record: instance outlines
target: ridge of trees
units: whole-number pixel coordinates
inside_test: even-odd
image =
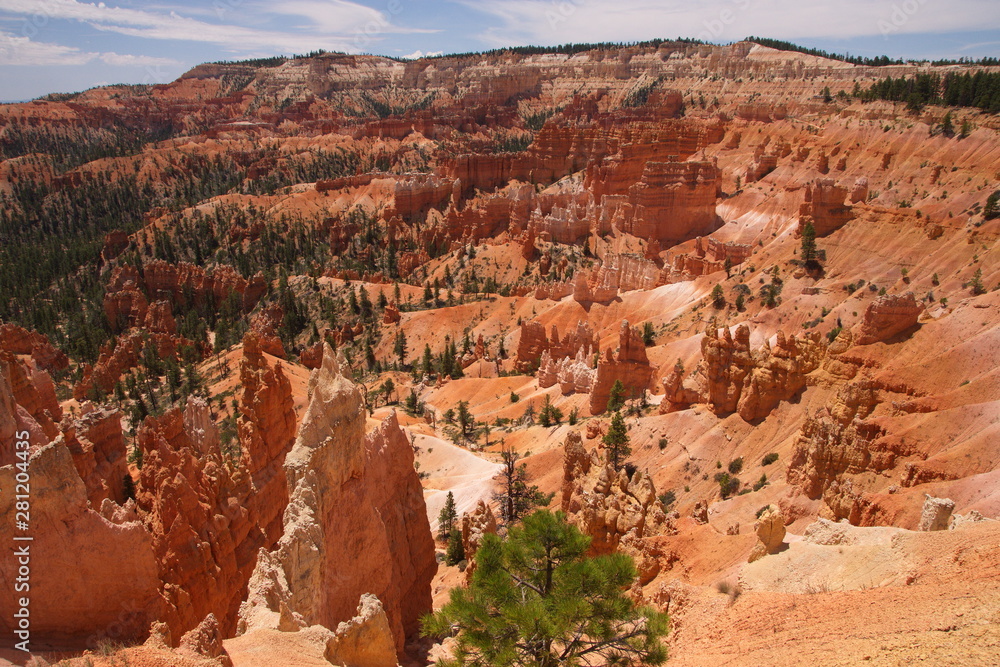
[[[961,73],[951,71],[942,76],[936,73],[920,73],[907,77],[894,78],[890,76],[875,82],[865,90],[861,90],[860,86],[856,86],[853,95],[863,101],[886,100],[896,102],[905,102],[910,110],[919,111],[924,105],[931,104],[977,108],[988,113],[1000,113],[1000,72],[978,71],[974,74],[970,72]]]
[[[763,37],[751,36],[744,39],[744,41],[752,42],[766,47],[784,51],[798,52],[807,55],[846,62],[858,65],[879,67],[880,66],[904,64],[902,59],[891,59],[885,55],[871,57],[853,56],[849,54],[843,54],[833,53],[820,49],[805,47],[787,41]]]
[[[966,57],[955,59],[941,59],[930,61],[923,59],[905,59],[899,58],[893,59],[885,55],[872,57],[854,56],[848,53],[841,54],[820,49],[801,46],[788,41],[762,37],[751,36],[743,39],[766,47],[784,51],[792,51],[828,59],[851,63],[857,65],[879,67],[890,65],[901,65],[907,63],[929,63],[933,66],[964,65],[995,66],[1000,64],[1000,59],[993,57],[985,57],[978,59]]]

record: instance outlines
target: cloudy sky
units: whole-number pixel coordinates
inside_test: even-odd
[[[751,35],[768,36],[840,53],[927,58],[1000,55],[1000,2],[994,0],[628,0],[186,0],[81,2],[77,0],[0,0],[0,101],[25,100],[51,92],[73,92],[106,83],[166,83],[200,62],[309,52],[318,49],[412,57],[427,53],[475,51],[513,45],[636,40],[685,36],[724,44]]]

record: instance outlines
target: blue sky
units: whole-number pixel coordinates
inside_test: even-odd
[[[51,92],[72,92],[107,83],[166,83],[200,62],[299,53],[320,49],[411,57],[427,53],[476,51],[512,45],[637,40],[683,36],[724,43],[750,35],[773,37],[831,51],[873,56],[928,58],[1000,55],[1000,2],[996,0],[844,0],[821,2],[798,0],[205,0],[125,0],[88,3],[77,0],[0,0],[0,101],[25,100]]]

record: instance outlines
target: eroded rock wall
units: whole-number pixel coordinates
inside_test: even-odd
[[[362,594],[375,594],[384,606],[397,650],[402,651],[406,637],[417,633],[420,616],[431,608],[430,582],[437,568],[433,543],[419,480],[413,467],[413,452],[393,413],[366,438],[364,431],[364,409],[360,389],[341,375],[332,350],[326,346],[321,368],[312,373],[309,386],[310,401],[293,448],[284,463],[292,496],[284,517],[284,534],[273,552],[262,551],[247,602],[241,607],[241,633],[255,628],[319,624],[331,629],[353,617]]]
[[[595,376],[590,395],[590,409],[592,414],[598,414],[606,410],[611,390],[616,381],[621,381],[625,391],[624,398],[629,399],[639,397],[648,387],[653,371],[646,354],[645,347],[640,331],[636,328],[631,327],[627,321],[623,320],[620,326],[619,337],[619,349],[614,354],[609,348],[598,362]]]
[[[563,479],[560,506],[571,522],[592,539],[590,550],[595,554],[605,554],[620,550],[631,555],[635,559],[642,583],[650,581],[659,571],[658,550],[646,539],[673,532],[671,520],[664,512],[649,474],[638,470],[630,476],[625,469],[617,471],[598,454],[597,450],[586,451],[579,431],[572,431],[567,436],[564,446]]]
[[[31,645],[53,645],[79,649],[94,646],[101,640],[127,641],[141,638],[162,611],[157,564],[153,557],[152,540],[142,523],[131,500],[121,505],[106,497],[96,505],[87,499],[100,497],[82,479],[74,456],[61,435],[51,442],[29,412],[16,402],[5,365],[0,364],[0,474],[0,486],[6,491],[0,495],[0,539],[12,549],[27,547],[30,554],[30,591],[22,591],[30,597]],[[0,584],[10,593],[0,597],[0,632],[12,638],[18,559],[11,554],[0,562]],[[18,529],[16,521],[18,485],[27,475],[31,501],[27,530]],[[103,452],[115,448],[115,440],[95,448]],[[14,542],[14,537],[28,535],[33,539],[29,542]],[[28,448],[18,449],[17,441],[28,443]],[[96,456],[90,469],[100,469]]]

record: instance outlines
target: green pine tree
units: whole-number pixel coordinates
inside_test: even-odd
[[[621,469],[624,465],[626,460],[631,454],[628,434],[621,413],[617,410],[612,418],[608,431],[602,438],[604,444],[607,459],[616,471]]]
[[[446,564],[450,566],[456,565],[465,559],[464,546],[461,537],[461,532],[457,529],[453,527],[448,536],[448,540],[446,552]]]
[[[716,309],[721,309],[725,307],[726,303],[725,295],[721,284],[716,284],[711,293],[711,297],[713,304]]]
[[[499,480],[499,487],[493,498],[498,504],[501,523],[507,526],[511,526],[536,507],[547,504],[550,498],[540,492],[537,486],[529,484],[528,472],[526,464],[522,463],[520,455],[512,448],[502,443],[501,451],[502,467],[498,476]]]
[[[416,391],[411,388],[411,391],[404,402],[404,410],[412,416],[416,416],[423,411],[423,406],[418,397]]]
[[[423,354],[421,364],[421,373],[425,376],[431,376],[433,372],[433,356],[429,344],[425,344],[425,348]]]
[[[474,416],[469,409],[467,401],[458,401],[456,416],[462,437],[467,440],[471,431],[474,426],[475,422]]]
[[[405,335],[402,329],[399,329],[394,341],[394,353],[397,357],[401,368],[405,365],[405,357],[407,349],[407,345]]]
[[[443,540],[447,538],[451,533],[457,519],[457,510],[453,492],[449,491],[446,497],[445,503],[439,514],[438,521],[438,537]]]
[[[648,347],[653,345],[655,341],[655,330],[652,323],[647,321],[643,325],[643,329],[642,336],[644,345]]]
[[[939,126],[940,132],[949,137],[953,136],[954,132],[954,126],[952,118],[951,111],[948,111],[944,116]]]
[[[539,511],[526,517],[523,527],[511,527],[505,541],[495,534],[487,535],[476,554],[476,566],[469,587],[454,587],[449,602],[436,614],[424,617],[422,630],[425,635],[442,637],[457,631],[454,659],[438,662],[442,667],[475,666],[511,667],[525,665],[544,667],[592,664],[621,665],[661,665],[668,657],[663,641],[669,626],[668,616],[649,607],[638,607],[626,593],[638,575],[631,557],[621,553],[591,557],[586,556],[591,540],[566,521],[564,514]]]
[[[544,427],[548,427],[553,424],[560,424],[563,414],[561,410],[552,405],[550,397],[546,395],[541,409],[538,416],[540,424]]]
[[[386,404],[390,404],[392,395],[395,391],[395,384],[391,378],[386,378],[382,384],[379,390],[385,397]]]
[[[807,221],[802,229],[801,236],[801,248],[802,260],[806,265],[810,265],[816,261],[816,236],[815,229],[811,222]]]
[[[621,380],[616,380],[610,389],[608,401],[606,409],[609,411],[616,411],[621,409],[625,402],[625,388]]]

